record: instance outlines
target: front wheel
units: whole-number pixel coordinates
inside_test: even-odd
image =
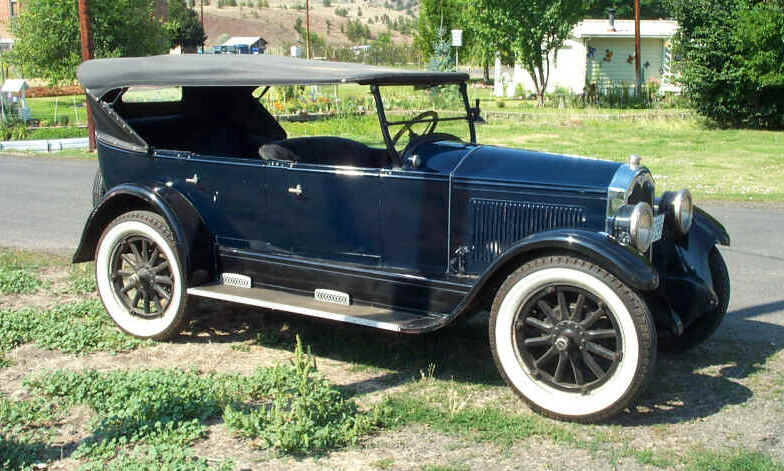
[[[158,214],[147,211],[132,211],[117,218],[106,228],[98,243],[96,258],[96,282],[100,297],[108,313],[121,330],[136,337],[160,340],[168,339],[178,333],[185,319],[187,295],[181,263],[171,231],[164,219]]]
[[[648,308],[636,293],[610,273],[589,262],[569,256],[549,256],[530,261],[511,274],[500,288],[493,303],[490,322],[490,342],[495,362],[505,381],[535,410],[549,417],[580,422],[592,422],[606,419],[628,406],[646,382],[653,369],[656,355],[656,333]]]

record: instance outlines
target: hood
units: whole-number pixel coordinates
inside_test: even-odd
[[[621,163],[596,159],[490,146],[479,146],[468,153],[451,175],[456,179],[485,180],[496,183],[504,183],[564,190],[606,194],[608,187]]]

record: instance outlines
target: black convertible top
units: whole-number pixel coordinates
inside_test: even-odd
[[[377,84],[381,85],[458,83],[468,80],[468,75],[463,73],[411,71],[349,63],[309,60],[282,56],[260,55],[209,54],[205,55],[164,55],[143,57],[98,59],[85,62],[78,68],[77,75],[84,88],[93,96],[99,99],[110,90],[132,86],[246,86],[327,84],[342,83]]]

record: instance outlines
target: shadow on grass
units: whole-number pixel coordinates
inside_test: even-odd
[[[293,351],[297,334],[317,357],[352,363],[354,371],[377,370],[380,376],[371,381],[345,386],[348,392],[370,392],[370,386],[375,385],[378,390],[397,385],[432,370],[435,377],[462,382],[498,385],[503,384],[493,362],[488,343],[486,318],[457,324],[437,332],[421,335],[397,334],[365,327],[304,318],[297,315],[200,299],[192,307],[193,318],[189,327],[175,342],[251,342],[271,348]]]
[[[37,441],[27,441],[19,440],[15,437],[6,437],[0,433],[0,464],[4,465],[3,470],[7,471],[26,470],[31,468],[40,463],[44,463],[48,461],[52,461],[70,456],[76,447],[76,443],[72,442],[61,446],[53,446]]]
[[[716,336],[696,348],[681,354],[660,354],[655,372],[646,390],[639,398],[636,408],[617,417],[613,422],[622,425],[639,425],[679,423],[714,415],[726,407],[748,402],[756,393],[740,382],[760,371],[767,360],[779,352],[784,344],[784,327],[750,318],[768,313],[784,310],[784,301],[776,301],[729,312]],[[731,335],[725,335],[731,329]]]
[[[293,351],[296,334],[319,357],[352,363],[355,370],[378,370],[378,374],[370,379],[343,386],[344,391],[348,396],[383,390],[408,382],[432,371],[432,376],[457,382],[495,386],[503,384],[494,364],[488,343],[487,318],[478,318],[426,335],[399,335],[362,327],[319,321],[279,312],[235,306],[209,301],[197,308],[189,332],[180,337],[180,342],[234,342],[251,341],[269,348]],[[784,339],[784,327],[749,319],[753,316],[784,309],[784,300],[730,312],[718,336],[691,351],[680,354],[659,354],[656,369],[646,389],[637,400],[636,406],[613,419],[611,423],[622,425],[641,425],[678,423],[711,416],[728,406],[746,402],[755,394],[739,381],[757,373],[767,359],[782,348],[770,339]],[[734,336],[730,339],[720,334],[727,329],[733,329]]]

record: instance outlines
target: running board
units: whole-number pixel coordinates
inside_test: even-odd
[[[428,314],[419,314],[386,308],[363,305],[342,305],[320,301],[311,296],[264,288],[240,288],[222,284],[212,284],[190,288],[186,291],[190,295],[232,302],[264,308],[295,313],[307,316],[360,325],[385,330],[404,333],[423,333],[435,330],[446,325],[451,320],[447,317]]]

